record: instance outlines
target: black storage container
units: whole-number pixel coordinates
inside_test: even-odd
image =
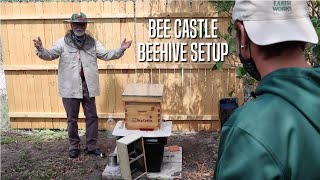
[[[144,143],[146,162],[147,168],[147,172],[160,172],[161,170],[161,166],[163,159],[164,147],[167,143],[167,137],[162,137],[160,138],[144,138]]]

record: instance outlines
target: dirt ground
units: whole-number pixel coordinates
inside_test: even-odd
[[[85,155],[82,150],[80,157],[75,159],[68,158],[68,143],[65,130],[61,132],[50,131],[51,136],[48,136],[48,133],[39,134],[39,132],[10,130],[8,131],[2,131],[1,138],[1,179],[60,179],[89,179],[91,180],[100,179],[103,171],[107,163],[107,158],[96,157]],[[166,146],[173,145],[180,145],[183,149],[183,169],[182,173],[183,179],[212,179],[215,164],[217,156],[217,151],[219,138],[219,134],[215,132],[198,132],[196,133],[175,133],[169,138]],[[108,154],[114,150],[115,146],[115,140],[106,138],[106,132],[101,131],[99,134],[99,145],[103,152]],[[81,148],[84,149],[85,136],[81,136]],[[55,134],[62,134],[61,136]]]

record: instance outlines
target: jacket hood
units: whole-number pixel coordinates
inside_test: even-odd
[[[264,77],[260,82],[256,90],[256,94],[257,96],[261,95],[265,93],[272,94],[276,95],[282,98],[291,104],[299,111],[303,114],[312,126],[316,128],[319,133],[320,131],[320,68],[286,68],[284,69],[280,69],[273,72]]]

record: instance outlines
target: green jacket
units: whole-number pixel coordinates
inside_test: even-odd
[[[215,176],[215,180],[271,180],[275,179],[308,180],[320,180],[320,68],[287,68],[275,71],[263,78],[256,90],[257,98],[247,103],[242,107],[235,111],[228,121],[223,125],[219,151],[218,160],[216,165]]]

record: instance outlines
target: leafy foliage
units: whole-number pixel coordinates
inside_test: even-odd
[[[218,62],[213,65],[212,70],[216,70],[223,71],[223,62]]]
[[[231,18],[228,24],[227,33],[224,34],[218,31],[218,37],[222,40],[226,41],[229,45],[229,57],[228,55],[229,66],[230,66],[236,69],[236,74],[237,78],[242,79],[244,84],[251,86],[256,84],[257,82],[252,78],[248,75],[247,71],[243,68],[241,64],[235,63],[237,59],[233,57],[237,57],[236,50],[236,46],[234,38],[232,35],[233,25]],[[319,38],[320,36],[320,0],[311,0],[307,2],[310,9],[310,15],[311,19]],[[305,53],[306,60],[313,66],[316,67],[320,67],[320,42],[317,44],[309,44],[306,50]],[[235,2],[234,1],[212,0],[207,0],[214,5],[216,9],[219,14],[226,13],[231,17],[232,8]],[[213,65],[212,70],[218,70],[223,71],[224,62],[218,62]],[[229,96],[233,95],[234,92],[232,90],[229,92]]]
[[[320,43],[317,43],[319,44],[309,46],[307,49],[306,53],[306,57],[308,61],[309,61],[312,66],[320,66]],[[314,26],[317,33],[318,37],[320,37],[320,17],[313,16],[311,19],[312,22]],[[319,12],[320,2],[318,1],[317,1],[318,5],[318,10]]]
[[[3,94],[0,95],[0,100],[1,104],[0,105],[0,109],[1,127],[2,129],[6,129],[9,128],[9,119],[8,110],[9,112],[8,107],[8,100],[6,96],[7,95],[3,93]]]
[[[239,66],[237,67],[236,68],[236,72],[237,78],[243,78],[247,73],[246,69],[244,67],[240,66]]]
[[[220,13],[224,12],[231,13],[231,6],[232,8],[235,2],[233,1],[217,0],[209,0],[209,2],[214,4],[219,14]]]

